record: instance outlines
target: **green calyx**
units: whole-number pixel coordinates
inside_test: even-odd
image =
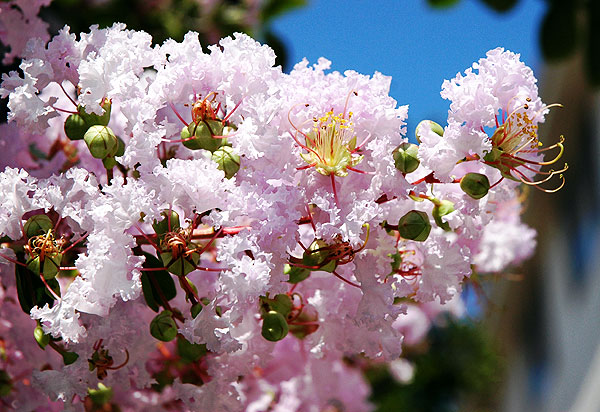
[[[490,186],[489,179],[484,174],[476,173],[467,173],[461,180],[460,185],[461,189],[469,196],[474,199],[480,199],[484,197],[489,192]]]
[[[35,215],[29,218],[26,222],[24,226],[24,233],[27,238],[31,238],[35,236],[44,235],[49,231],[53,229],[54,225],[48,216],[39,214],[41,215]]]
[[[58,273],[63,256],[61,252],[56,251],[54,252],[44,253],[43,255],[33,256],[28,260],[26,264],[28,269],[35,274],[43,274],[44,280],[53,279]]]
[[[163,263],[169,272],[178,276],[185,276],[195,270],[197,266],[200,259],[200,256],[196,251],[185,255],[181,254],[175,257],[171,252],[161,252],[160,256]]]
[[[154,220],[152,226],[156,234],[159,235],[178,230],[180,227],[180,221],[178,213],[172,210],[166,210],[161,212],[162,220]]]
[[[431,230],[431,226],[428,215],[424,212],[415,210],[411,210],[400,219],[398,225],[398,230],[402,238],[417,241],[425,241],[428,237]]]

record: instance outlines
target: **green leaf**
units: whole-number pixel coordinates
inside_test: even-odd
[[[69,365],[73,363],[77,360],[79,356],[77,353],[71,352],[63,352],[61,354],[63,358],[63,362],[65,365]]]
[[[177,340],[177,351],[179,355],[185,363],[192,363],[197,361],[208,352],[205,344],[197,344],[191,343],[184,338],[180,336]]]
[[[432,7],[437,8],[445,8],[450,7],[455,5],[460,1],[458,0],[427,0],[428,4]]]
[[[489,7],[496,11],[501,13],[506,12],[512,9],[518,2],[518,0],[482,0],[482,2],[486,4]]]
[[[306,0],[267,0],[263,2],[260,16],[262,21],[266,22],[272,19],[277,16],[287,12],[294,9],[299,8],[306,5]]]
[[[15,265],[15,272],[17,289],[17,293],[20,305],[23,311],[29,315],[30,312],[33,307],[42,307],[47,304],[52,307],[55,299],[50,293],[39,277],[26,268],[20,265]],[[60,291],[58,283],[55,278],[47,281],[47,282],[52,289],[59,295]]]
[[[298,266],[291,266],[287,263],[284,268],[284,274],[289,276],[288,283],[296,284],[306,279],[310,276],[311,272],[309,269],[297,267]]]
[[[566,2],[552,3],[542,22],[540,33],[540,39],[542,52],[545,58],[551,61],[559,60],[570,56],[576,50],[578,33],[577,30],[577,21],[576,10],[573,3]]]
[[[156,312],[158,312],[159,306],[164,305],[161,301],[160,294],[155,285],[157,285],[165,299],[168,301],[174,298],[177,292],[175,284],[170,274],[165,270],[161,270],[157,271],[142,271],[141,279],[142,285],[142,289],[146,303],[150,308]],[[160,268],[164,267],[161,261],[151,254],[143,251],[143,255],[146,258],[143,267],[148,268]]]
[[[192,318],[196,318],[198,314],[202,311],[203,307],[203,304],[201,303],[197,303],[193,305],[192,306],[190,310],[190,311]]]
[[[4,370],[0,369],[0,396],[5,397],[3,396],[8,396],[12,390],[12,386],[13,386],[12,380],[9,374]]]

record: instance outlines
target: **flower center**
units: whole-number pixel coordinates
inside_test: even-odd
[[[305,148],[309,153],[302,153],[301,156],[310,166],[314,166],[319,173],[326,175],[346,176],[348,173],[347,169],[355,166],[363,160],[363,156],[356,154],[356,137],[351,119],[352,113],[348,114],[348,119],[344,118],[343,114],[335,115],[332,111],[326,113],[323,117],[313,120],[314,124],[312,130],[305,135]]]

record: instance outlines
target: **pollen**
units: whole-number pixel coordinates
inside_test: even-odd
[[[300,155],[305,162],[310,166],[314,166],[318,173],[326,176],[333,175],[341,177],[348,175],[348,168],[352,168],[361,162],[364,156],[357,154],[356,137],[354,133],[354,125],[352,121],[352,113],[349,113],[347,118],[341,113],[336,115],[333,111],[329,111],[323,116],[319,118],[313,119],[313,127],[308,133],[304,134],[305,140],[304,148],[307,152]]]

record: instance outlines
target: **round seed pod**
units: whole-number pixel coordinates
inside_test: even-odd
[[[119,144],[116,136],[110,128],[106,126],[95,125],[89,128],[85,134],[84,139],[93,157],[100,159],[103,159],[109,156],[114,156],[118,149]]]
[[[176,338],[177,332],[177,326],[174,321],[172,317],[172,313],[170,311],[166,310],[159,314],[154,317],[150,324],[150,332],[152,336],[161,341],[167,342],[171,341]]]
[[[83,139],[85,134],[89,127],[89,126],[84,120],[82,116],[78,114],[72,114],[67,117],[64,126],[64,130],[67,137],[71,140],[79,140]]]
[[[415,210],[412,210],[407,213],[399,220],[398,228],[401,238],[418,241],[423,241],[427,239],[431,230],[431,226],[428,215],[424,212]]]
[[[284,316],[279,313],[275,311],[269,311],[263,318],[263,323],[261,331],[262,336],[267,340],[274,342],[278,341],[282,339],[287,335],[289,330],[288,325]]]
[[[410,173],[417,169],[420,163],[418,156],[418,145],[408,143],[404,143],[394,150],[393,155],[395,166],[397,169],[403,173]]]
[[[225,177],[229,179],[233,177],[237,173],[240,168],[240,156],[234,153],[233,149],[229,146],[222,146],[213,153],[211,157],[212,160],[218,164],[217,168],[225,172]]]
[[[461,189],[468,195],[474,199],[480,199],[484,197],[489,192],[490,186],[489,179],[484,174],[476,173],[467,173],[461,180],[460,185]]]
[[[421,133],[420,129],[423,125],[428,124],[433,132],[443,137],[444,130],[442,126],[435,122],[430,120],[424,120],[419,123],[415,129],[415,135],[418,142],[421,143]]]

